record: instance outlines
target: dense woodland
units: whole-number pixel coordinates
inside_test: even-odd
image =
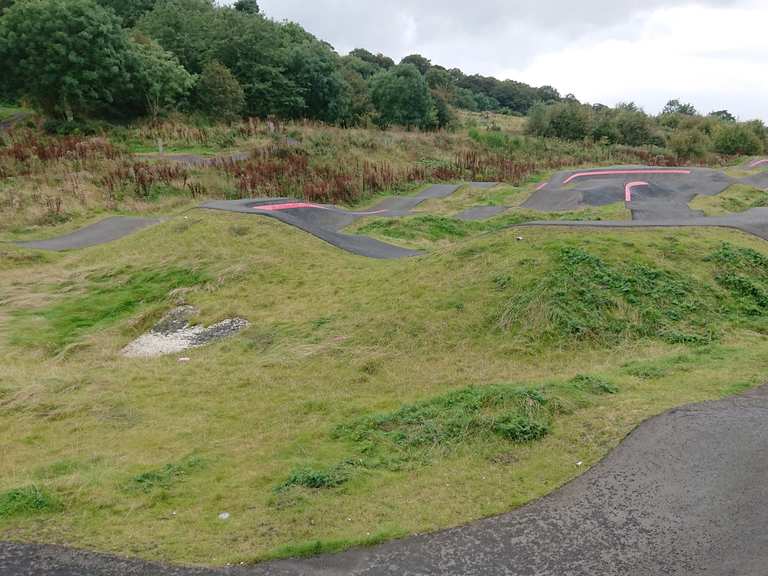
[[[344,56],[293,22],[275,22],[261,12],[256,0],[238,0],[232,5],[219,5],[212,0],[0,0],[0,100],[26,102],[44,114],[52,131],[66,131],[89,120],[120,122],[181,112],[216,121],[231,121],[243,117],[309,119],[339,126],[397,126],[427,130],[454,128],[457,109],[529,116],[528,131],[530,135],[576,141],[663,148],[684,159],[704,160],[709,154],[759,154],[768,148],[768,133],[762,121],[739,123],[726,109],[702,116],[690,105],[672,99],[661,114],[652,117],[630,102],[612,108],[599,104],[582,104],[572,94],[562,97],[552,86],[534,87],[519,82],[467,74],[457,69],[446,69],[415,53],[399,61],[359,48]]]
[[[157,115],[177,108],[226,119],[242,115],[263,117],[306,118],[344,125],[393,124],[429,129],[447,126],[451,120],[450,107],[526,114],[535,102],[559,101],[559,94],[551,87],[535,88],[516,82],[463,74],[462,70],[439,67],[420,55],[410,55],[397,64],[391,58],[359,49],[340,57],[329,44],[319,40],[295,23],[275,22],[262,15],[255,0],[239,0],[231,6],[219,6],[209,0],[2,0],[7,7],[0,26],[0,56],[5,97],[24,97],[47,114],[68,119],[97,116],[111,118]]]

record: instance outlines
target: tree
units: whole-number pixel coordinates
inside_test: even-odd
[[[180,102],[186,99],[195,83],[195,77],[189,74],[180,64],[175,56],[164,50],[155,42],[149,39],[138,37],[134,43],[134,52],[136,56],[135,69],[133,73],[134,83],[136,87],[134,98],[137,104],[137,112],[148,112],[155,117],[167,110],[176,108]]]
[[[669,145],[679,158],[686,159],[701,159],[706,156],[711,146],[711,142],[707,135],[697,129],[685,129],[676,131],[669,139]]]
[[[413,54],[405,57],[401,60],[400,64],[411,64],[415,66],[419,71],[422,75],[426,75],[432,64],[430,60],[418,54]]]
[[[694,116],[698,114],[697,110],[692,104],[684,103],[677,99],[673,99],[668,101],[662,112],[663,115],[670,114],[679,114],[687,116]]]
[[[652,131],[649,119],[645,113],[641,111],[635,111],[623,110],[618,113],[615,119],[616,128],[619,136],[618,141],[619,143],[631,146],[639,146],[650,142]]]
[[[245,108],[245,94],[238,81],[227,67],[215,61],[206,64],[196,86],[195,95],[195,108],[212,118],[216,118],[230,121],[237,119]]]
[[[106,8],[110,9],[122,19],[125,26],[130,27],[134,26],[138,19],[146,13],[153,9],[158,0],[98,0],[97,2]]]
[[[536,95],[538,100],[547,103],[552,103],[560,101],[561,97],[559,91],[552,86],[546,85],[536,89]]]
[[[715,118],[727,122],[736,122],[736,117],[731,114],[728,110],[721,110],[717,111],[714,111],[709,114],[709,117]]]
[[[260,9],[257,0],[237,0],[234,5],[234,9],[240,12],[248,14],[260,14]]]
[[[166,50],[174,54],[189,72],[199,74],[206,62],[213,58],[210,52],[216,49],[214,34],[218,24],[216,9],[211,0],[164,0],[157,3],[151,12],[146,13],[138,22],[136,27],[142,32],[155,40]],[[241,39],[235,37],[239,30],[231,30],[233,45]]]
[[[0,74],[11,90],[20,93],[47,114],[72,119],[76,116],[105,112],[114,108],[120,97],[133,92],[132,63],[135,55],[126,32],[122,29],[119,18],[92,0],[30,0],[14,4],[0,19]]]
[[[387,70],[395,66],[395,62],[390,58],[380,53],[375,55],[368,51],[367,50],[358,48],[351,51],[349,55],[356,57],[366,62],[368,62],[376,66],[381,69]]]
[[[436,111],[426,81],[416,66],[409,64],[401,64],[387,71],[380,73],[371,80],[371,90],[372,100],[377,112],[377,123],[382,127],[393,125],[401,125],[409,128],[416,127],[427,129],[434,127],[436,123]]]
[[[550,136],[567,140],[582,140],[590,133],[591,125],[591,107],[580,104],[576,102],[564,102],[549,106],[548,111],[548,126],[546,136]]]

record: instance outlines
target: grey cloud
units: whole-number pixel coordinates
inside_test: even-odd
[[[478,63],[479,72],[522,66],[536,53],[560,47],[582,36],[600,34],[608,27],[625,22],[635,15],[663,6],[669,7],[690,3],[690,0],[519,0],[512,2],[500,0],[396,0],[384,2],[353,0],[261,0],[262,9],[271,18],[297,21],[310,31],[331,43],[342,53],[359,46],[398,57],[418,51],[438,63],[451,67]],[[699,5],[728,6],[739,4],[743,0],[705,0]]]

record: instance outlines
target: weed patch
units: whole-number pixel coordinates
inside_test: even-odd
[[[404,406],[394,412],[366,416],[336,427],[332,436],[351,445],[358,456],[326,468],[304,467],[296,469],[287,480],[275,488],[278,492],[297,486],[315,489],[335,488],[345,483],[360,469],[374,470],[378,469],[399,470],[406,466],[426,465],[434,458],[446,455],[459,446],[478,441],[497,441],[521,444],[534,442],[550,434],[555,414],[571,412],[576,407],[588,405],[590,397],[618,393],[618,388],[609,381],[595,376],[582,375],[563,383],[549,384],[539,388],[522,387],[508,384],[466,388],[433,398]]]
[[[0,520],[13,517],[34,515],[44,513],[56,512],[61,509],[61,505],[57,498],[45,490],[34,486],[27,486],[6,491],[0,494]]]
[[[748,316],[757,317],[762,316],[768,308],[768,258],[753,249],[747,248],[740,248],[728,243],[724,243],[707,259],[716,265],[715,279],[719,285],[726,289],[735,300],[733,308],[737,311]]]
[[[619,339],[658,338],[671,342],[702,343],[714,339],[709,322],[715,315],[710,301],[703,295],[711,291],[691,277],[638,262],[612,264],[580,248],[560,247],[556,252],[549,270],[518,290],[505,304],[499,316],[499,325],[505,330],[516,333],[529,341],[566,344],[589,341],[610,345]]]
[[[130,491],[137,491],[148,493],[158,489],[166,490],[183,481],[189,476],[195,472],[206,467],[206,460],[196,456],[192,456],[175,463],[171,463],[157,469],[146,471],[131,478],[126,487]]]

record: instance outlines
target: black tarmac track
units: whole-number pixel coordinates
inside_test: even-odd
[[[149,226],[159,223],[163,219],[153,218],[123,217],[111,217],[69,234],[46,240],[23,242],[16,242],[17,245],[25,248],[56,251],[84,248],[114,241]]]
[[[412,537],[369,548],[308,559],[278,561],[250,567],[199,569],[157,565],[52,546],[0,543],[0,574],[20,576],[355,576],[663,576],[766,576],[768,564],[768,482],[768,386],[736,397],[678,408],[644,422],[603,461],[583,475],[552,494],[510,513],[432,534]]]
[[[544,212],[553,212],[578,209],[588,206],[598,206],[625,201],[626,187],[637,184],[632,190],[631,201],[627,203],[632,215],[632,221],[547,221],[531,222],[526,225],[547,226],[633,228],[640,227],[721,227],[737,229],[768,240],[768,208],[757,208],[741,213],[715,217],[708,217],[689,208],[689,204],[696,195],[715,196],[734,184],[743,183],[768,190],[768,170],[758,172],[745,178],[734,178],[715,170],[702,168],[668,169],[644,166],[615,166],[592,170],[559,172],[524,203],[525,207]],[[661,172],[653,174],[642,174],[648,170]],[[627,174],[618,174],[614,172],[630,172]],[[683,175],[680,170],[690,172]]]

